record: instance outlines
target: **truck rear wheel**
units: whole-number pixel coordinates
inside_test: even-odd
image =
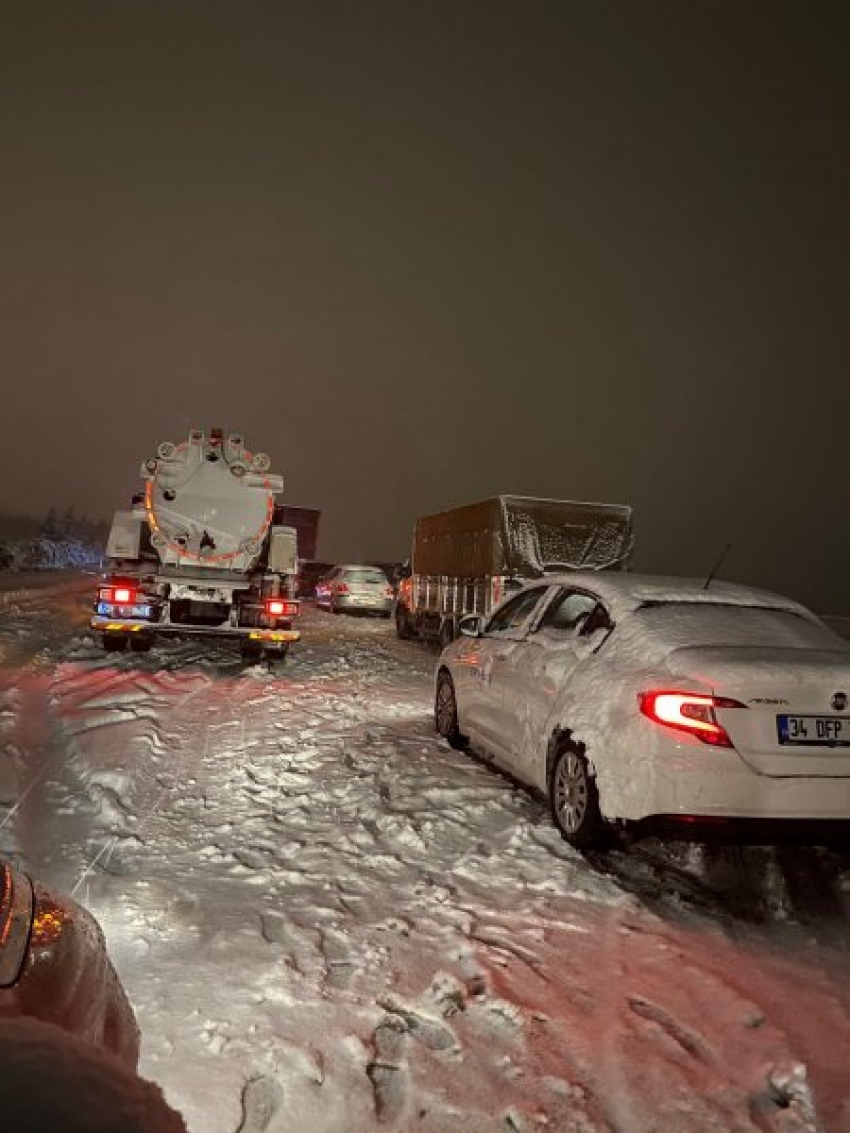
[[[103,647],[107,652],[120,652],[126,649],[129,639],[127,635],[123,634],[104,634],[102,639]]]
[[[276,664],[283,665],[286,660],[288,652],[288,647],[286,647],[281,649],[273,651],[267,651],[265,654],[265,659],[270,669]]]
[[[133,651],[137,653],[145,653],[150,651],[154,640],[149,636],[142,634],[134,634],[130,639],[130,646]]]
[[[401,640],[411,640],[414,636],[414,632],[405,607],[401,603],[397,603],[395,613],[395,620],[397,635]]]

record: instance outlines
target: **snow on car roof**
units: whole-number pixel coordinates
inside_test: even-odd
[[[609,572],[577,571],[547,577],[546,581],[585,588],[598,595],[609,608],[615,620],[647,604],[674,603],[719,604],[777,609],[795,613],[816,621],[815,615],[804,606],[790,598],[764,589],[729,582],[714,580],[707,590],[703,579],[635,574],[631,572]]]

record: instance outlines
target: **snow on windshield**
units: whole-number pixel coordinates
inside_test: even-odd
[[[378,583],[386,583],[386,576],[380,571],[376,569],[371,570],[354,568],[345,571],[345,580],[353,582]]]

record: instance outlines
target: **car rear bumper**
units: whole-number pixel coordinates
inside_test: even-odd
[[[720,759],[717,751],[711,751],[711,768],[689,767],[657,769],[650,798],[646,800],[644,814],[628,816],[641,818],[662,815],[685,815],[713,817],[816,820],[850,819],[850,777],[772,777],[758,774],[747,767],[735,752],[724,752]]]
[[[334,598],[333,603],[338,609],[348,611],[363,610],[369,612],[377,612],[389,615],[392,607],[392,599],[388,598],[356,595],[339,595]]]

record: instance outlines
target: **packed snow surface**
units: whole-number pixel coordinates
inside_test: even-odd
[[[166,643],[151,655],[106,655],[84,629],[93,580],[79,580],[57,591],[8,596],[0,615],[0,849],[35,874],[73,894],[98,916],[143,1031],[142,1074],[159,1084],[193,1133],[363,1133],[382,1130],[615,1133],[850,1130],[849,856],[822,849],[664,845],[652,839],[585,859],[560,841],[542,804],[475,759],[452,751],[434,735],[431,717],[433,652],[395,639],[387,623],[305,612],[302,642],[281,670],[245,669],[230,649],[196,641]]]

